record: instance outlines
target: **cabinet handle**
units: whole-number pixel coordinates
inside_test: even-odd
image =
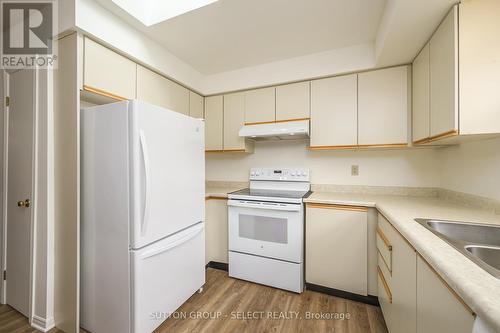
[[[311,203],[306,203],[306,207],[311,208],[321,208],[326,209],[343,210],[352,211],[367,212],[369,208],[365,207],[357,206],[343,205],[331,204]]]
[[[387,247],[389,251],[392,251],[392,246],[389,241],[385,234],[383,232],[378,226],[377,228],[377,233],[380,237],[384,243]]]
[[[392,294],[388,285],[386,281],[382,271],[381,270],[379,266],[377,266],[377,268],[378,274],[383,284],[385,290],[387,294],[389,299],[389,303],[393,304],[392,303]]]

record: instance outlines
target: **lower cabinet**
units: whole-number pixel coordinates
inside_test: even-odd
[[[424,259],[418,256],[417,261],[417,333],[471,333],[475,317],[472,312],[462,301],[441,279],[427,263]]]
[[[378,267],[379,283],[378,295],[383,314],[389,331],[395,333],[402,332],[407,333],[416,332],[416,252],[407,242],[392,226],[383,216],[379,214],[377,233]]]
[[[205,220],[205,251],[206,265],[211,261],[222,263],[228,263],[228,227],[227,204],[227,199],[223,198],[208,198],[205,202],[206,207]]]
[[[378,293],[379,301],[389,333],[404,333],[408,332],[423,333],[471,333],[475,317],[470,309],[447,285],[439,276],[403,237],[383,216],[379,214],[377,233],[378,267]]]
[[[308,283],[367,296],[368,275],[367,268],[368,264],[367,251],[367,208],[363,207],[317,204],[310,203],[306,204],[306,267],[305,278]]]

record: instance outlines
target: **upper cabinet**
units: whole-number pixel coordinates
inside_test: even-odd
[[[495,42],[500,33],[500,21],[498,17],[500,2],[493,0],[483,0],[479,1],[465,0],[452,8],[422,51],[414,62],[413,90],[414,106],[413,138],[414,144],[455,144],[471,139],[495,137],[500,134],[500,80],[500,44]],[[429,121],[425,123],[426,111],[424,106],[428,97]],[[428,66],[428,77],[425,76],[425,71]]]
[[[194,118],[204,118],[204,100],[203,96],[197,94],[191,91],[189,93],[189,115]]]
[[[256,124],[263,123],[274,122],[276,118],[276,112],[275,87],[269,87],[271,88],[266,88],[251,90],[245,92],[245,117],[244,119],[246,124]]]
[[[223,151],[223,122],[224,118],[223,105],[223,96],[217,96],[205,97],[205,147],[206,151]]]
[[[315,149],[352,148],[357,147],[357,126],[358,122],[357,109],[357,74],[356,74],[316,80],[311,82],[311,121],[310,148]]]
[[[348,149],[373,147],[390,148],[407,147],[408,137],[408,118],[410,95],[408,91],[409,87],[409,80],[408,65],[390,68],[311,81],[311,128],[310,149],[316,150],[331,149]]]
[[[458,15],[457,7],[454,8],[441,24],[433,36],[430,41],[430,55],[429,59],[430,79],[430,120],[430,136],[435,137],[458,131],[458,70],[458,29],[457,25]]]
[[[429,71],[430,63],[430,48],[428,43],[415,59],[412,66],[413,92],[413,140],[416,141],[428,138],[430,135],[430,98],[429,81],[430,69]]]
[[[247,152],[251,150],[252,148],[245,138],[239,136],[239,130],[244,126],[245,120],[245,93],[244,92],[228,94],[223,96],[224,105],[223,128],[223,151],[232,151]]]
[[[88,91],[109,97],[119,100],[136,98],[136,63],[118,54],[88,38],[84,38],[84,55],[83,88]]]
[[[203,97],[193,92],[179,84],[149,69],[137,64],[129,59],[85,37],[84,41],[83,70],[83,90],[116,100],[138,99],[187,115],[198,118],[204,118]]]
[[[178,112],[188,115],[189,113],[189,91],[185,88],[154,72],[141,66],[137,66],[137,98],[144,101]]]
[[[239,136],[239,131],[244,124],[245,120],[245,92],[206,97],[205,100],[205,148],[206,152],[253,152],[253,143],[246,140]]]
[[[407,123],[410,97],[408,90],[409,86],[408,82],[409,78],[408,66],[402,66],[361,73],[358,76],[358,144],[361,146],[372,146],[407,147],[408,138]]]
[[[309,119],[310,115],[310,82],[298,82],[300,83],[295,83],[276,87],[276,121],[302,120]]]

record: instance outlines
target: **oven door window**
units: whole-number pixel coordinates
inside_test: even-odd
[[[281,218],[243,214],[239,214],[239,229],[238,227],[239,237],[244,238],[261,241],[264,241],[276,243],[287,244],[288,240],[288,218]]]

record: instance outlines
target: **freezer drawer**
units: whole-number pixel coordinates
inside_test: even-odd
[[[132,286],[133,303],[131,327],[133,333],[142,333],[151,332],[161,324],[170,314],[174,312],[205,283],[204,246],[204,224],[200,223],[167,238],[150,245],[142,249],[131,252]]]

